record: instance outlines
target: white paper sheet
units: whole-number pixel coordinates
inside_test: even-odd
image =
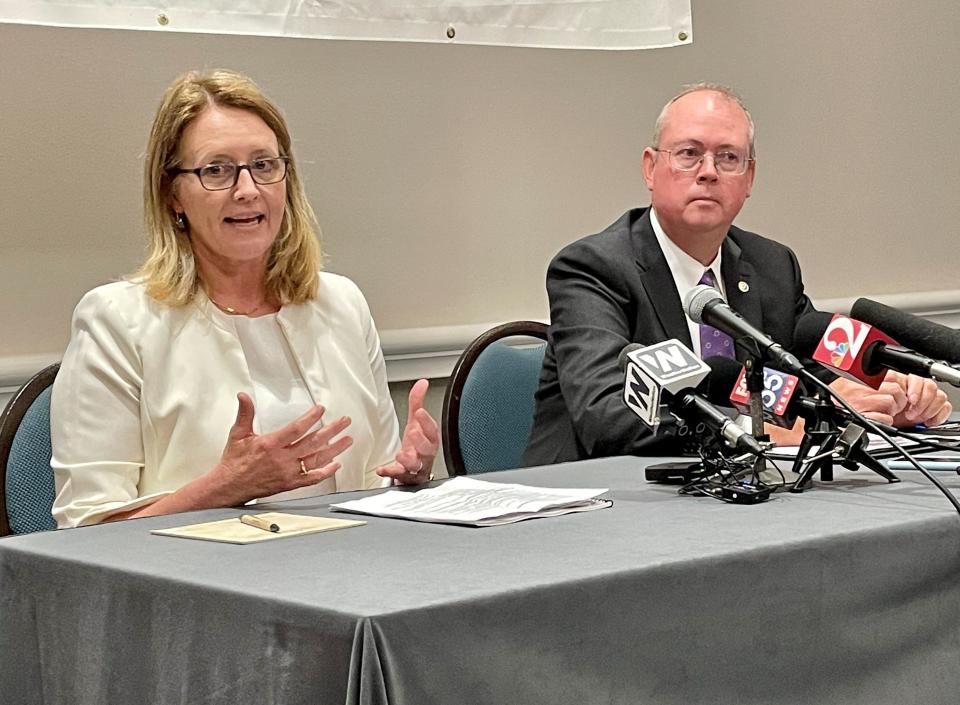
[[[400,518],[426,522],[465,524],[475,526],[489,526],[511,523],[527,519],[600,509],[612,506],[612,500],[595,499],[608,489],[565,489],[534,487],[516,484],[493,483],[466,477],[456,477],[437,487],[413,492],[393,490],[361,499],[331,505],[333,509],[387,517]]]

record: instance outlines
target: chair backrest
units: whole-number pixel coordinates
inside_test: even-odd
[[[498,326],[482,334],[465,349],[455,367],[446,390],[441,421],[445,461],[449,475],[460,475],[519,467],[532,425],[535,393],[537,388],[546,344],[511,346],[502,341],[506,338],[518,336],[537,338],[546,342],[547,325],[531,321],[517,321]]]
[[[15,393],[0,416],[0,536],[56,529],[56,524],[51,515],[51,509],[54,498],[54,479],[50,464],[52,454],[50,435],[50,402],[51,386],[60,367],[58,363],[49,366],[36,374]]]

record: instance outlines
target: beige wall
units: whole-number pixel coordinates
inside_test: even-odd
[[[286,110],[310,196],[324,227],[331,268],[354,277],[367,294],[382,330],[485,322],[547,315],[541,280],[549,258],[564,243],[605,226],[629,206],[647,202],[637,164],[659,106],[683,83],[706,78],[731,83],[743,93],[758,122],[759,157],[757,186],[739,222],[794,245],[804,264],[808,287],[818,297],[959,288],[955,274],[960,100],[960,6],[953,0],[875,2],[812,0],[798,3],[694,1],[694,45],[646,52],[585,52],[391,43],[344,42],[70,29],[0,25],[0,357],[60,351],[67,340],[69,313],[82,291],[132,269],[140,254],[140,163],[149,123],[163,87],[185,68],[227,66],[251,73]]]

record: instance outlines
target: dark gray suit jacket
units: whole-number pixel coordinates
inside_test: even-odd
[[[681,299],[654,233],[647,208],[632,209],[605,230],[568,245],[552,260],[546,276],[551,316],[547,347],[537,393],[534,423],[523,461],[528,466],[623,454],[675,454],[680,451],[676,438],[654,437],[622,401],[624,374],[618,367],[617,356],[631,342],[647,345],[673,338],[692,346]],[[790,350],[793,345],[795,324],[799,316],[814,309],[804,292],[798,261],[788,247],[732,226],[722,245],[722,275],[729,305],[748,321]]]

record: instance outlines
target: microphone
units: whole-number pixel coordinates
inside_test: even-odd
[[[806,313],[796,320],[794,332],[794,342],[792,348],[799,355],[805,358],[812,358],[815,350],[818,348],[825,333],[830,326],[836,314],[814,310]]]
[[[677,340],[672,339],[646,347],[634,344],[626,346],[618,357],[619,364],[625,368],[624,402],[648,426],[655,430],[660,424],[660,404],[665,402],[672,415],[689,422],[703,423],[715,433],[721,436],[734,448],[756,455],[762,455],[764,449],[756,439],[734,423],[729,417],[700,395],[698,386],[711,372],[711,368]]]
[[[899,346],[895,340],[875,327],[853,318],[836,313],[827,327],[813,356],[814,360],[846,377],[863,382],[874,388],[879,388],[888,369],[907,374],[912,374],[945,382],[960,387],[960,370],[944,363]],[[800,331],[808,323],[802,319],[798,324],[798,337],[809,335],[809,330]]]
[[[816,398],[807,395],[803,385],[797,376],[764,366],[764,389],[761,395],[764,421],[786,429],[793,429],[799,416],[809,423],[817,420],[821,402]],[[708,358],[706,362],[716,371],[713,360],[721,361],[728,365],[732,363],[735,367],[736,383],[728,399],[741,414],[750,414],[749,395],[746,382],[746,371],[730,358]],[[838,406],[832,406],[831,411],[847,424],[858,421],[845,409]],[[898,434],[899,429],[878,421],[871,422],[887,433]],[[720,403],[715,396],[708,395],[709,400]],[[724,373],[728,379],[731,373],[727,369]]]
[[[707,285],[698,285],[688,292],[683,303],[684,310],[689,318],[696,323],[710,325],[730,335],[735,339],[746,338],[756,342],[764,356],[779,367],[798,375],[803,368],[798,358],[788,352],[778,343],[748,322],[728,305],[723,299],[719,291]]]
[[[955,365],[960,363],[960,331],[948,327],[866,298],[859,298],[852,306],[851,317],[869,324],[879,326],[907,347],[937,360],[942,360]]]
[[[624,347],[618,356],[618,364],[625,372],[624,400],[628,407],[648,426],[655,430],[661,423],[661,405],[665,403],[667,396],[684,389],[695,388],[709,374],[710,369],[677,340],[669,340],[650,346],[632,343]]]
[[[727,407],[731,406],[730,390],[734,388],[743,369],[742,365],[736,360],[721,356],[711,356],[704,359],[704,363],[710,368],[710,373],[698,390],[709,402],[715,405]]]
[[[872,361],[867,362],[871,365],[878,365],[904,373],[928,378],[960,387],[960,370],[944,362],[935,360],[926,356],[899,346],[892,346],[888,345],[879,347],[873,351]]]
[[[799,345],[806,345],[811,340],[815,340],[812,358],[829,369],[851,380],[861,382],[876,389],[880,386],[887,370],[866,364],[866,352],[879,344],[895,344],[893,339],[873,327],[840,314],[831,315],[824,313],[817,316],[809,316],[798,320],[795,332],[795,339]],[[824,319],[829,319],[824,327],[823,323]]]
[[[618,366],[620,370],[625,370],[629,361],[629,355],[635,351],[642,350],[645,346],[639,343],[628,343],[620,352],[618,356]]]
[[[788,429],[793,429],[799,413],[795,404],[791,404],[798,389],[799,381],[798,376],[767,367],[763,367],[763,389],[761,393],[761,401],[765,420],[777,426]],[[729,395],[730,400],[739,412],[749,416],[751,412],[749,405],[750,397],[747,385],[746,369],[737,365],[739,369],[735,385]]]

